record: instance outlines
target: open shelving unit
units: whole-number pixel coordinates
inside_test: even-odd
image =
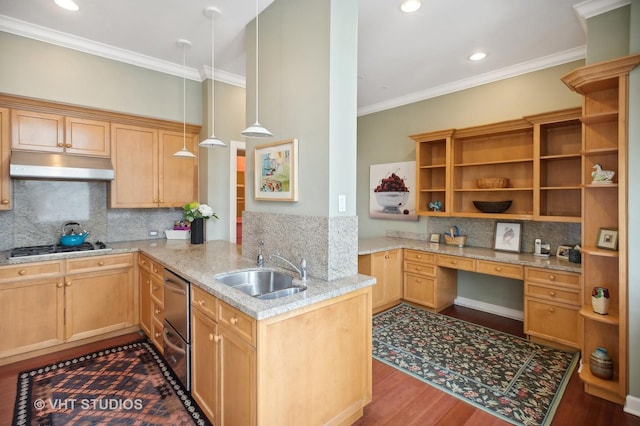
[[[583,319],[582,359],[584,364],[580,374],[586,392],[620,404],[624,403],[628,390],[628,302],[627,298],[628,282],[627,187],[628,73],[640,63],[640,55],[633,55],[580,68],[564,76],[562,80],[572,89],[583,96],[583,105],[581,118],[582,134],[581,160],[582,164],[582,282],[584,301],[580,314]],[[591,373],[588,363],[590,355],[597,347],[605,348],[613,361],[614,370],[612,380],[606,380],[596,377]],[[608,287],[610,295],[610,309],[608,315],[601,315],[594,312],[591,306],[591,291],[596,286]],[[614,251],[597,247],[598,234],[601,228],[618,229],[618,248]],[[612,184],[592,183],[591,173],[595,164],[600,164],[604,170],[613,170],[615,174]]]

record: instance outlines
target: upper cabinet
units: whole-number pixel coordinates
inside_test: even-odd
[[[580,108],[575,108],[531,116],[519,119],[461,129],[452,129],[409,136],[416,142],[416,205],[418,215],[471,217],[570,222],[580,222],[581,218],[581,135]],[[500,212],[490,208],[479,209],[479,203],[503,204],[508,207]]]
[[[112,139],[112,158],[115,170],[116,179],[111,182],[110,195],[110,208],[119,208],[181,207],[198,198],[198,158],[189,158],[173,157],[174,153],[183,147],[183,133],[147,127],[118,124],[113,124],[111,129]],[[191,152],[198,153],[197,134],[186,134],[186,146]]]
[[[10,210],[12,207],[11,182],[9,170],[10,152],[9,111],[7,108],[0,108],[0,210]]]
[[[11,114],[12,130],[12,149],[29,150],[106,157],[110,157],[110,122],[86,119],[26,110],[13,109]]]

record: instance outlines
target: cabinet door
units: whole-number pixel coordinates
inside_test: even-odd
[[[140,268],[138,273],[140,297],[140,326],[148,337],[152,337],[151,331],[152,329],[152,310],[153,308],[151,300],[151,277],[149,271],[144,269]]]
[[[52,152],[64,152],[64,117],[60,115],[42,113],[20,110],[12,110],[12,147],[15,149],[32,150]]]
[[[218,384],[217,380],[219,376],[218,369],[218,342],[219,338],[217,328],[217,324],[198,309],[192,309],[192,321],[191,325],[192,343],[191,359],[192,367],[192,383],[191,394],[210,421],[214,424],[221,424],[218,420]]]
[[[11,147],[10,143],[9,128],[9,110],[5,108],[0,108],[0,210],[9,210],[12,208],[11,183],[9,170],[10,152]]]
[[[219,383],[220,388],[219,395],[220,399],[219,424],[224,425],[256,425],[256,350],[226,327],[220,325],[219,354]]]
[[[67,341],[77,340],[125,328],[134,325],[135,321],[133,278],[133,269],[129,268],[112,270],[102,272],[73,275],[65,277],[65,336]]]
[[[392,250],[388,251],[385,260],[386,301],[389,302],[399,301],[403,295],[403,263],[402,250],[398,249],[399,250]]]
[[[403,279],[402,250],[398,249],[375,253],[359,256],[358,269],[360,273],[372,276],[376,278],[376,283],[372,288],[372,307],[375,309],[402,298],[403,288]]]
[[[110,146],[110,123],[102,121],[82,119],[71,117],[66,117],[66,124],[65,153],[105,157],[109,157],[111,153]]]
[[[52,346],[63,343],[64,315],[64,290],[61,277],[10,284],[3,284],[0,288],[0,338],[0,358],[27,352]]]
[[[183,207],[185,204],[198,199],[198,158],[189,158],[175,157],[173,154],[183,148],[185,141],[187,149],[198,155],[197,135],[186,135],[186,142],[182,133],[165,131],[160,131],[159,136],[160,140],[159,169],[159,198],[158,203],[159,207]]]
[[[110,183],[110,208],[144,208],[157,207],[159,202],[158,193],[158,133],[156,129],[134,126],[112,124],[111,131],[111,139],[112,159],[116,178]]]

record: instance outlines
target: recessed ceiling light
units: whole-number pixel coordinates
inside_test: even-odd
[[[59,6],[67,10],[73,11],[77,11],[79,10],[79,6],[72,0],[55,0],[55,3]]]
[[[408,13],[412,13],[418,10],[421,6],[421,1],[419,0],[404,0],[401,4],[400,8],[403,12]]]
[[[469,56],[469,59],[473,61],[478,61],[483,59],[487,56],[486,53],[482,52],[478,52]]]

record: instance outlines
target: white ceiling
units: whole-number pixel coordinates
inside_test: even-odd
[[[580,0],[422,0],[422,9],[408,16],[399,10],[400,0],[359,0],[358,45],[358,107],[360,115],[393,107],[585,57],[585,41],[584,18],[627,4],[630,0],[590,0],[574,7]],[[215,75],[217,80],[243,86],[245,73],[244,28],[256,15],[255,0],[76,0],[81,11],[71,13],[56,6],[53,0],[0,0],[0,30],[181,76],[183,72],[183,52],[176,42],[185,38],[193,43],[186,53],[188,77],[200,80],[210,76],[211,54],[211,19],[204,14],[205,7],[212,6],[220,9],[215,21]],[[488,53],[486,60],[475,63],[466,58],[477,49]],[[274,0],[259,0],[260,11]]]

